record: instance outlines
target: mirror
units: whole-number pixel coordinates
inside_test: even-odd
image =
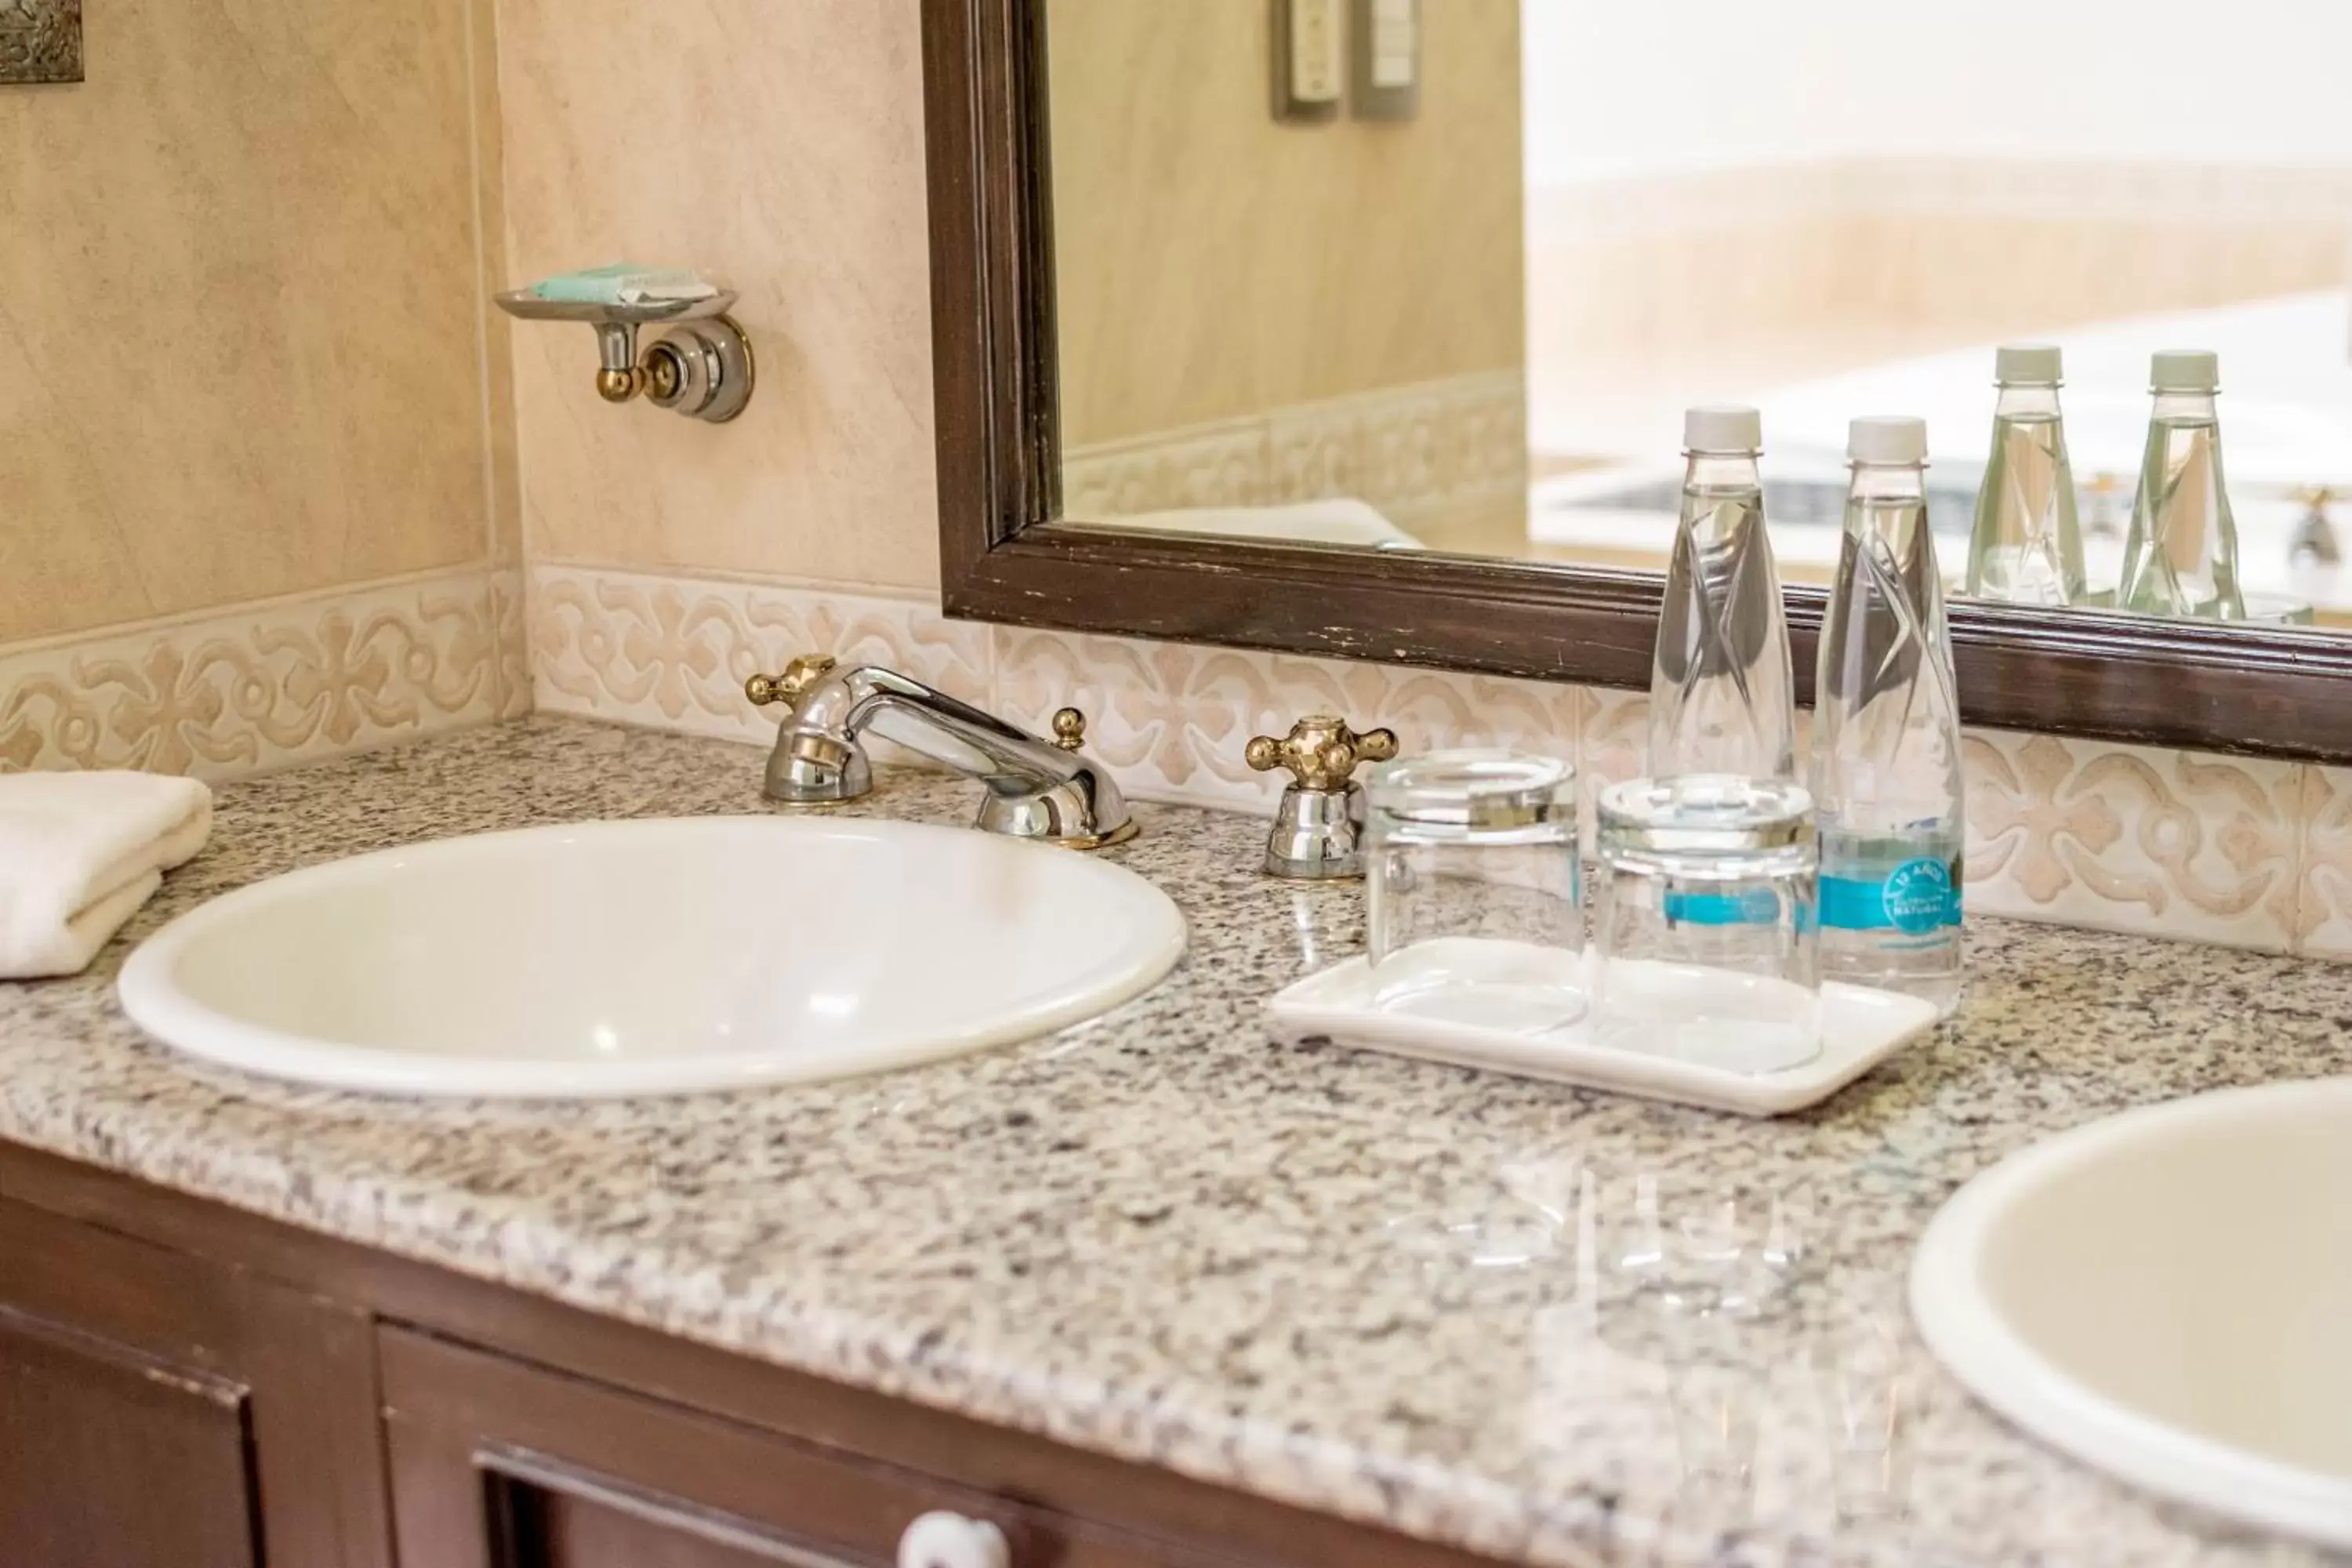
[[[2336,79],[2352,51],[2352,5],[2240,0],[2222,26],[2189,0],[1813,1],[1795,7],[1713,0],[1056,0],[1043,9],[1063,519],[1048,528],[1339,549],[1409,577],[1454,557],[1659,574],[1675,534],[1685,405],[1742,403],[1762,410],[1767,519],[1783,579],[1823,584],[1838,556],[1849,417],[1924,415],[1939,564],[1955,591],[2084,613],[2167,607],[2265,624],[2352,625],[2343,531],[2352,528],[2352,127]],[[2233,522],[2228,588],[2194,605],[2117,603],[2150,428],[2150,355],[2179,348],[2218,354],[2221,451],[2174,454],[2168,531],[2150,542],[2192,571]],[[2061,350],[2071,487],[2035,448],[2012,446],[1992,485],[2052,527],[2071,509],[2082,583],[2029,583],[1976,517],[1994,445],[1996,348],[2024,342]]]

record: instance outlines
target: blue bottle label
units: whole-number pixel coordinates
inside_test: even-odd
[[[1891,930],[1921,936],[1961,923],[1961,894],[1951,865],[1928,856],[1913,859],[1895,868],[1883,881],[1873,881],[1823,875],[1820,879],[1820,921],[1824,927],[1857,931]]]
[[[1664,911],[1669,921],[1703,925],[1771,924],[1780,916],[1780,903],[1770,889],[1758,887],[1740,894],[1710,894],[1668,891],[1664,898]]]

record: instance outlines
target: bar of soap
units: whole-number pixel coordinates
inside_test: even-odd
[[[607,305],[639,303],[650,300],[688,300],[709,298],[719,290],[688,269],[658,268],[629,263],[618,263],[548,278],[532,286],[531,293],[541,299],[557,302]]]

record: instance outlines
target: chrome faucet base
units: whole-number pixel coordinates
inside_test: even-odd
[[[1104,847],[1133,837],[1138,828],[1130,816],[1105,828],[1100,800],[1075,781],[1030,795],[1008,797],[991,793],[982,804],[975,824],[980,830],[1083,849]]]
[[[1137,829],[1121,794],[1108,773],[1082,753],[1084,716],[1072,709],[1054,715],[1055,740],[1036,737],[962,701],[879,666],[837,668],[830,658],[803,658],[780,677],[753,676],[744,689],[754,704],[792,704],[766,768],[765,792],[771,799],[803,805],[839,803],[866,795],[873,783],[863,738],[868,730],[987,786],[976,824],[982,830],[1078,849],[1102,847],[1131,838]]]
[[[1317,880],[1352,879],[1363,875],[1361,841],[1366,811],[1362,787],[1350,782],[1338,789],[1313,789],[1295,784],[1285,789],[1268,842],[1264,867],[1269,874],[1288,879]]]
[[[764,792],[769,798],[794,804],[835,804],[856,799],[869,793],[872,787],[871,766],[862,748],[821,734],[795,733],[788,724],[781,733],[767,765]]]
[[[1350,777],[1359,762],[1387,762],[1398,754],[1395,733],[1382,727],[1358,733],[1335,713],[1311,713],[1298,720],[1286,737],[1256,736],[1244,748],[1244,761],[1255,772],[1289,771],[1294,780],[1281,797],[1264,862],[1267,874],[1307,881],[1360,878],[1364,866],[1360,846],[1366,813],[1365,792]]]

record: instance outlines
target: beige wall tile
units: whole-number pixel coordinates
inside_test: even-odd
[[[488,120],[471,0],[236,0],[217,5],[121,0],[88,12],[89,82],[0,95],[0,644],[480,561],[491,536],[489,460],[504,405],[483,392],[478,219],[496,220],[478,200],[476,126]]]
[[[1088,715],[1087,748],[1114,769],[1122,787],[1138,798],[1270,811],[1289,776],[1255,773],[1247,767],[1243,751],[1254,734],[1284,735],[1297,719],[1317,711],[1338,713],[1357,728],[1391,727],[1407,752],[1461,746],[1498,745],[1573,758],[1580,694],[1574,687],[1237,649],[996,628],[996,700],[1004,716],[1043,733],[1057,708],[1076,705]]]
[[[2352,768],[2312,765],[2305,767],[2302,792],[2304,841],[2297,911],[2300,951],[2311,955],[2352,960]]]
[[[1582,688],[1578,692],[1581,712],[1577,752],[1581,847],[1588,858],[1595,854],[1596,805],[1601,793],[1609,785],[1642,776],[1648,768],[1649,698],[1646,691],[1605,688]]]
[[[791,658],[811,652],[885,664],[971,702],[986,702],[992,684],[990,627],[943,620],[933,606],[912,599],[887,599],[746,583],[669,578],[541,564],[530,569],[530,637],[538,708],[757,742],[773,740],[779,711],[756,710],[743,694],[744,681],[755,672],[779,672]]]
[[[738,313],[759,354],[760,386],[747,413],[729,426],[702,426],[646,407],[608,408],[594,396],[593,340],[585,329],[532,322],[513,328],[527,530],[532,556],[919,588],[938,582],[928,294],[928,239],[917,0],[717,0],[688,6],[635,0],[499,0],[509,268],[514,281],[622,258],[704,268],[742,293]]]
[[[2303,765],[2276,760],[2221,757],[2002,731],[1970,731],[1966,743],[1969,795],[1968,903],[1979,911],[2284,952],[2294,943],[2305,790]]]
[[[489,721],[511,710],[517,642],[501,638],[501,617],[512,588],[478,566],[444,576],[280,601],[54,644],[0,650],[0,769],[123,767],[223,779]]]
[[[467,0],[473,19],[469,67],[475,81],[476,207],[480,216],[476,347],[480,359],[480,392],[488,447],[487,500],[492,560],[502,568],[519,569],[523,560],[522,504],[516,421],[516,394],[513,337],[491,297],[507,285],[509,272],[504,203],[504,110],[499,92],[496,0]]]
[[[919,600],[543,565],[532,568],[533,653],[542,707],[758,741],[772,727],[740,699],[742,677],[812,648],[888,662],[1044,734],[1056,708],[1075,704],[1088,714],[1087,745],[1135,798],[1270,811],[1285,776],[1251,773],[1242,753],[1253,733],[1279,734],[1306,712],[1337,710],[1358,727],[1391,726],[1407,751],[1495,744],[1576,759],[1589,836],[1591,802],[1605,785],[1638,775],[1646,764],[1647,694],[1219,647],[946,622]],[[2172,752],[2011,732],[1971,731],[1965,739],[1969,795],[1968,903],[1973,912],[2352,960],[2352,769]]]

